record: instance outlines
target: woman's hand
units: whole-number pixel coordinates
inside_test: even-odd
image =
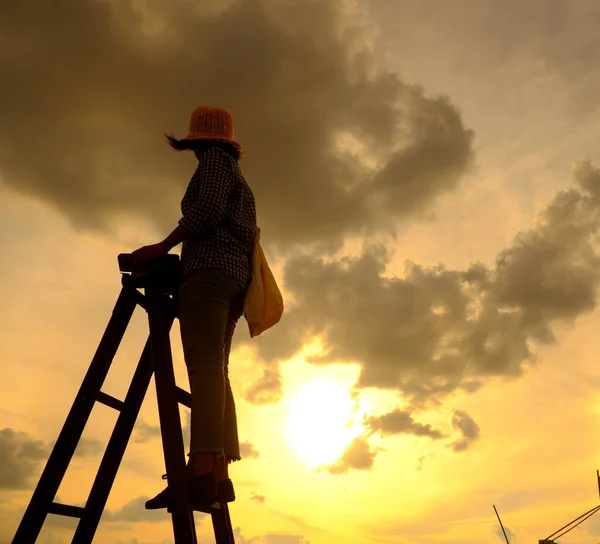
[[[132,273],[138,271],[147,261],[168,254],[169,249],[163,242],[151,245],[144,246],[132,252]]]

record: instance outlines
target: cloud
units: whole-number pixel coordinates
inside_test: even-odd
[[[285,265],[285,284],[294,295],[294,303],[277,326],[277,333],[255,341],[259,356],[269,368],[300,353],[304,347],[318,337],[323,347],[322,352],[307,358],[312,364],[355,363],[361,367],[356,389],[375,388],[397,392],[407,403],[408,414],[426,407],[439,407],[448,396],[460,391],[473,392],[494,379],[516,379],[537,363],[536,347],[555,342],[554,326],[559,323],[573,324],[578,317],[592,311],[596,306],[600,259],[595,249],[600,221],[600,171],[588,162],[580,162],[573,168],[576,187],[559,191],[530,227],[518,233],[511,244],[499,253],[492,267],[476,262],[463,270],[449,269],[442,264],[428,267],[407,261],[402,277],[391,277],[385,272],[391,256],[383,246],[365,245],[362,256],[331,261],[308,255],[293,256]]]
[[[78,457],[88,457],[96,455],[104,451],[106,444],[95,438],[91,438],[82,436],[79,441],[73,456]],[[52,449],[57,441],[52,441],[48,446]]]
[[[364,437],[357,437],[351,442],[342,455],[336,462],[329,466],[325,465],[318,468],[325,470],[332,474],[344,474],[352,470],[369,470],[373,468],[374,464],[374,460],[378,450],[373,450]]]
[[[68,541],[66,541],[61,537],[54,533],[49,532],[41,539],[40,540],[40,544],[64,544]]]
[[[164,510],[146,510],[144,506],[146,501],[151,497],[141,496],[127,502],[123,507],[115,511],[105,509],[102,517],[102,521],[135,523],[136,522],[163,522],[170,519],[170,515]],[[157,489],[157,493],[163,489]]]
[[[247,389],[243,393],[244,399],[251,403],[258,405],[278,402],[281,398],[283,392],[282,383],[278,365],[275,365],[269,368],[265,368],[261,377],[257,380]]]
[[[155,542],[151,543],[147,542],[140,542],[137,538],[133,538],[133,539],[127,541],[117,540],[117,544],[173,544],[173,540],[168,540],[166,539],[159,542]]]
[[[366,423],[372,433],[379,432],[383,437],[391,435],[404,434],[427,437],[434,439],[439,439],[445,436],[440,430],[434,429],[431,425],[420,423],[414,420],[410,412],[401,409],[397,409],[379,416],[371,417],[366,418]]]
[[[448,436],[440,430],[434,428],[430,425],[417,422],[409,411],[398,408],[392,411],[376,416],[368,416],[364,418],[365,430],[364,435],[356,438],[335,463],[329,466],[321,467],[333,474],[343,474],[353,469],[360,470],[371,470],[374,466],[375,457],[381,449],[372,450],[368,442],[368,437],[374,434],[380,434],[383,438],[395,435],[411,435],[419,437],[427,437],[434,440],[439,440]],[[451,422],[453,428],[461,433],[461,438],[448,445],[456,452],[465,450],[475,441],[479,438],[480,430],[474,420],[466,412],[455,410]],[[420,456],[417,461],[417,470],[422,470],[425,456]]]
[[[500,541],[506,544],[506,539],[503,533],[502,529],[499,524],[494,526],[493,531],[494,536],[496,537],[496,541]],[[504,531],[506,532],[506,536],[510,544],[514,544],[517,540],[516,534],[508,527],[504,526]]]
[[[34,477],[38,477],[40,467],[47,461],[55,442],[45,443],[41,440],[34,438],[22,431],[16,431],[10,428],[0,429],[0,489],[8,489],[15,490],[28,489],[35,485]],[[81,437],[75,452],[75,457],[86,457],[95,455],[103,451],[104,444],[95,438]]]
[[[52,515],[47,517],[44,523],[49,526],[61,529],[67,529],[74,532],[79,522],[79,519],[70,517],[67,516]],[[57,493],[53,501],[60,504],[68,504],[72,506],[85,507],[85,501],[80,501],[74,502],[70,501],[66,503]]]
[[[310,544],[310,542],[306,540],[301,536],[297,535],[279,534],[268,534],[263,537],[264,544]]]
[[[374,434],[380,434],[383,438],[394,435],[411,435],[419,437],[427,437],[434,440],[444,439],[447,435],[438,429],[433,428],[430,424],[417,423],[409,411],[398,408],[392,411],[376,416],[368,416],[364,418],[365,431],[364,435],[355,438],[337,461],[332,465],[321,467],[333,474],[344,474],[351,470],[370,470],[374,468],[375,457],[381,448],[373,450],[368,442],[368,437]],[[418,459],[417,470],[422,470],[424,455]],[[464,422],[464,426],[469,432],[468,422]],[[463,424],[462,419],[459,424]],[[470,417],[465,413],[464,416]]]
[[[0,55],[0,66],[6,82],[1,91],[0,170],[8,188],[42,200],[60,211],[78,227],[109,230],[118,217],[141,216],[166,231],[172,229],[179,214],[179,201],[193,170],[193,158],[168,149],[162,132],[185,133],[190,113],[199,104],[219,104],[233,112],[238,137],[248,153],[243,169],[255,191],[266,241],[291,252],[300,244],[319,243],[332,248],[350,233],[389,231],[398,219],[422,212],[441,194],[455,188],[472,161],[473,132],[466,128],[456,107],[446,97],[428,96],[422,88],[402,82],[396,74],[383,68],[374,52],[374,29],[363,6],[350,1],[314,0],[308,10],[304,0],[279,1],[267,0],[192,3],[181,0],[147,3],[68,0],[60,14],[43,0],[29,4],[11,3],[1,6],[0,31],[12,44],[11,50]]]
[[[462,437],[450,445],[455,452],[463,451],[469,448],[472,444],[474,442],[480,438],[480,428],[468,413],[462,411],[456,410],[452,417],[451,423],[453,428],[461,433]]]
[[[133,440],[137,443],[144,443],[157,438],[161,438],[160,425],[155,425],[149,424],[142,420],[136,422],[134,431],[134,435]],[[185,432],[185,428],[184,426],[183,432]]]
[[[82,436],[78,443],[74,456],[86,457],[93,456],[98,454],[104,451],[106,444],[97,439],[88,437]]]
[[[240,454],[242,458],[257,458],[260,456],[260,452],[256,449],[254,445],[247,441],[240,443]]]
[[[31,488],[33,477],[37,475],[40,464],[47,459],[50,452],[48,446],[40,440],[34,439],[24,432],[16,431],[10,428],[0,429],[0,489],[18,490]]]
[[[182,429],[184,448],[185,450],[189,450],[191,434],[191,409],[185,409],[185,423]]]
[[[261,504],[264,504],[266,500],[266,498],[264,495],[260,495],[253,492],[250,499]]]
[[[234,537],[236,544],[309,544],[311,543],[299,535],[293,535],[277,533],[272,533],[258,537],[246,538],[242,535],[240,527],[236,527],[234,530]]]
[[[431,0],[426,8],[410,3],[389,3],[384,0],[374,0],[373,5],[378,7],[379,21],[390,30],[395,30],[399,35],[394,37],[400,46],[416,42],[428,52],[444,44],[448,48],[439,55],[456,54],[477,48],[477,55],[471,55],[461,68],[466,71],[495,70],[515,62],[516,51],[526,59],[541,59],[548,69],[559,71],[563,76],[574,79],[581,75],[573,65],[573,59],[580,58],[582,68],[592,65],[598,60],[597,51],[587,50],[584,45],[594,34],[594,28],[588,19],[600,16],[600,10],[594,0],[583,0],[576,4],[559,0],[533,0],[525,4],[514,0],[505,1],[500,11],[494,0],[464,0],[464,10],[457,14],[444,0]],[[445,36],[431,35],[430,39],[418,34],[424,32],[428,34],[446,28]],[[447,24],[451,16],[452,24]],[[583,95],[585,90],[578,89]],[[490,32],[485,31],[489,26]]]

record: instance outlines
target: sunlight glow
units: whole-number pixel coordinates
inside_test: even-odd
[[[354,413],[356,407],[355,402],[349,397],[349,392],[343,384],[334,380],[316,380],[301,386],[291,397],[289,403],[289,416],[287,428],[287,438],[293,449],[303,461],[312,468],[322,464],[330,464],[339,458],[352,440],[361,433],[361,427],[359,419]]]

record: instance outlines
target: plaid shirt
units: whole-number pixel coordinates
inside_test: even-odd
[[[220,148],[213,146],[202,153],[198,166],[191,179],[181,203],[182,217],[178,223],[190,233],[183,243],[181,254],[182,270],[184,275],[198,269],[221,269],[233,277],[241,287],[246,288],[251,278],[251,260],[256,224],[255,202],[253,192],[245,180],[236,159]]]

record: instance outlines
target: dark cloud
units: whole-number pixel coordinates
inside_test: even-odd
[[[586,520],[585,525],[579,526],[585,530],[588,534],[593,536],[595,540],[600,536],[600,518],[594,515],[588,520],[590,521]],[[574,532],[578,529],[576,529],[572,532]]]
[[[240,443],[240,454],[242,458],[257,458],[260,456],[260,452],[256,448],[254,445],[247,441]]]
[[[236,543],[243,544],[310,544],[310,542],[306,540],[301,536],[297,535],[281,534],[273,533],[257,537],[247,538],[243,536],[240,527],[236,527],[233,532]]]
[[[357,437],[351,442],[342,455],[333,465],[319,467],[332,474],[344,474],[352,470],[369,470],[373,468],[374,464],[374,460],[378,450],[373,450],[364,437]]]
[[[186,408],[185,413],[185,423],[182,429],[183,440],[184,444],[184,450],[189,451],[190,442],[191,434],[191,410]]]
[[[282,382],[278,365],[275,364],[270,367],[264,369],[261,377],[259,378],[243,392],[244,399],[253,404],[267,404],[279,401],[283,393]],[[239,344],[239,338],[237,338],[236,344]]]
[[[423,424],[415,421],[410,412],[401,409],[397,409],[379,416],[373,416],[366,418],[365,423],[372,433],[380,433],[383,437],[391,435],[408,434],[436,439],[442,439],[445,435],[439,430],[434,428],[429,424]]]
[[[310,544],[310,542],[306,540],[301,536],[297,535],[279,534],[269,534],[262,537],[264,544]]]
[[[75,451],[74,456],[79,457],[89,457],[97,455],[103,452],[106,446],[106,444],[97,439],[88,437],[82,436],[78,443],[77,447]],[[53,447],[55,442],[50,445]]]
[[[155,425],[149,424],[142,420],[136,422],[133,437],[133,441],[137,443],[143,443],[147,442],[156,438],[161,438],[160,425]],[[182,431],[185,432],[185,426]]]
[[[406,261],[404,277],[390,278],[384,275],[389,256],[383,247],[366,246],[361,258],[329,261],[308,256],[299,256],[289,260],[285,268],[286,287],[294,294],[294,303],[278,326],[277,334],[255,340],[260,356],[269,365],[289,358],[319,334],[326,351],[309,359],[313,364],[358,363],[362,369],[356,387],[395,390],[411,402],[410,410],[429,405],[436,406],[457,390],[474,391],[492,378],[516,378],[536,362],[535,346],[554,342],[553,325],[558,322],[570,323],[595,307],[600,261],[595,249],[599,223],[600,173],[588,163],[580,163],[574,171],[578,187],[559,192],[530,228],[519,233],[510,247],[500,252],[493,268],[476,262],[465,270],[451,270],[442,265],[427,267]]]
[[[162,440],[161,436],[160,425],[150,424],[143,420],[138,420],[135,425],[132,437],[133,442],[138,443],[146,443],[152,440],[157,439]],[[185,448],[189,445],[189,436],[191,420],[191,414],[190,410],[186,408],[184,411],[184,423],[182,427],[182,431]]]
[[[151,497],[142,496],[131,500],[119,509],[114,511],[105,509],[102,517],[102,521],[135,523],[133,522],[163,522],[170,519],[170,515],[164,510],[157,511],[153,510],[146,510],[144,504]]]
[[[503,533],[502,529],[499,524],[493,527],[493,533],[497,542],[500,541],[505,544],[506,544],[506,539]],[[516,534],[508,527],[504,526],[504,530],[510,544],[514,544],[517,540]]]
[[[244,538],[241,533],[241,529],[239,526],[234,528],[233,532],[234,534],[234,538],[236,543],[245,544],[252,544],[250,540]]]
[[[463,411],[456,410],[452,416],[451,423],[453,428],[461,433],[461,438],[450,445],[455,452],[463,451],[469,448],[472,444],[474,442],[480,438],[480,429],[479,427],[470,415]]]
[[[151,542],[153,543],[145,542],[140,542],[137,538],[133,538],[133,539],[127,541],[117,540],[116,544],[174,544],[172,539],[170,540],[166,539],[159,542]]]
[[[74,455],[84,457],[93,456],[103,452],[105,448],[106,444],[95,438],[90,438],[82,437],[79,442],[76,450]]]
[[[375,416],[368,416],[364,418],[365,432],[363,436],[355,438],[342,455],[333,465],[321,467],[333,474],[343,474],[351,470],[369,470],[374,468],[375,458],[380,449],[372,449],[368,442],[368,438],[374,434],[378,434],[383,438],[395,435],[410,435],[438,440],[446,438],[447,434],[429,424],[424,424],[416,421],[410,411],[398,408],[389,412]],[[455,451],[460,451],[465,449],[479,437],[479,428],[468,414],[459,411],[455,411],[451,422],[454,429],[461,433],[461,438],[449,445]],[[421,470],[425,456],[421,456],[417,461],[417,470]]]
[[[266,497],[263,495],[257,494],[253,492],[250,499],[261,504],[264,504],[266,500]]]
[[[50,450],[44,442],[30,437],[27,433],[16,431],[10,428],[0,429],[0,489],[29,489],[34,483],[33,478],[38,474],[41,464],[47,460]]]
[[[65,540],[65,538],[51,532],[49,532],[44,535],[44,537],[40,539],[40,544],[67,544],[68,540]]]
[[[539,60],[546,72],[557,73],[572,81],[576,81],[590,67],[596,65],[600,59],[597,47],[589,47],[598,40],[592,20],[600,16],[600,8],[594,0],[581,0],[575,3],[558,0],[530,0],[525,3],[518,0],[505,0],[500,9],[495,0],[464,0],[461,12],[454,11],[451,5],[441,0],[431,0],[426,4],[407,2],[389,2],[385,0],[372,0],[372,6],[378,22],[386,33],[392,34],[399,49],[417,45],[420,50],[430,51],[445,46],[446,50],[439,54],[444,55],[463,53],[461,72],[494,71],[514,64],[517,56],[520,62],[531,59]],[[570,89],[574,94],[573,107],[592,104],[581,104],[581,97],[589,97],[585,89]],[[590,83],[591,90],[598,90],[598,80],[594,78]]]
[[[255,190],[265,240],[292,252],[296,243],[338,244],[345,234],[389,230],[399,218],[424,211],[439,194],[454,189],[471,162],[473,133],[465,127],[459,113],[446,97],[430,97],[419,87],[403,83],[396,74],[382,69],[369,44],[370,24],[349,2],[315,0],[308,10],[304,1],[238,0],[225,3],[210,0],[199,5],[181,0],[156,2],[95,2],[88,0],[64,0],[59,11],[43,0],[4,3],[0,8],[0,32],[11,45],[0,52],[0,67],[4,76],[0,104],[0,171],[8,188],[45,200],[82,228],[108,229],[121,214],[143,216],[167,232],[176,224],[181,196],[193,169],[193,157],[174,153],[165,144],[163,131],[185,134],[190,113],[198,104],[220,104],[234,113],[238,137],[248,153],[243,169]],[[358,142],[356,149],[344,148],[342,142]]]
[[[49,526],[60,529],[66,529],[74,532],[78,525],[79,521],[78,519],[65,516],[53,515],[49,515],[46,519],[44,523]],[[54,499],[54,502],[61,504],[68,504],[72,506],[85,507],[85,501],[81,502],[72,502],[70,501],[66,502],[57,494]]]
[[[536,362],[535,346],[555,342],[553,327],[558,322],[573,323],[576,318],[595,309],[599,276],[600,260],[596,252],[600,215],[600,171],[587,162],[576,164],[574,177],[577,187],[558,192],[531,227],[517,234],[512,244],[500,252],[493,268],[476,262],[465,270],[451,270],[441,265],[427,268],[407,261],[403,278],[391,278],[384,276],[389,254],[384,247],[366,246],[361,258],[327,261],[304,255],[291,259],[285,266],[286,287],[294,294],[294,302],[277,328],[277,334],[255,340],[259,355],[265,361],[273,384],[278,362],[291,358],[319,334],[326,351],[309,359],[313,364],[358,363],[362,369],[355,388],[376,388],[396,391],[410,403],[407,407],[368,420],[368,428],[384,435],[406,433],[442,439],[442,432],[415,421],[413,412],[427,406],[439,406],[447,396],[457,391],[474,392],[492,378],[517,378]],[[330,470],[340,474],[352,468],[372,467],[374,454],[361,438]],[[449,445],[456,452],[464,450],[479,438],[479,427],[467,413],[456,411],[451,424],[462,436]]]

